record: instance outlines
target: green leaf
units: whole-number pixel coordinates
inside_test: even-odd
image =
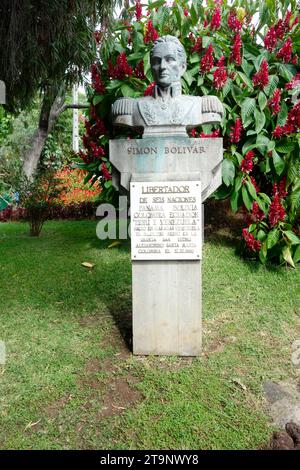
[[[295,265],[292,258],[291,251],[289,246],[285,246],[282,251],[282,254],[284,259],[288,264],[294,268],[295,268]]]
[[[294,263],[296,263],[300,261],[300,244],[296,249],[295,253],[294,254],[293,259]]]
[[[234,213],[237,212],[238,208],[239,195],[239,191],[234,190],[232,193],[230,201],[232,210]]]
[[[164,5],[165,4],[165,0],[158,0],[152,3],[148,3],[148,7],[147,5],[148,10],[151,10],[155,8],[159,8],[159,7]]]
[[[190,72],[191,71],[186,70],[184,74],[183,75],[184,80],[186,81],[189,87],[190,87],[194,80],[195,80],[194,78]]]
[[[222,160],[222,175],[223,181],[227,187],[231,185],[233,183],[235,175],[235,167],[233,163],[230,159],[226,158]]]
[[[287,141],[279,141],[276,145],[276,151],[283,153],[289,153],[294,150],[296,145],[295,142],[285,140]]]
[[[272,157],[275,170],[278,175],[281,175],[285,167],[285,163],[283,158],[281,158],[275,150],[274,150],[272,154]]]
[[[250,211],[252,207],[252,201],[249,195],[246,185],[243,185],[242,188],[242,197],[244,204],[248,211]]]
[[[265,86],[264,89],[265,94],[270,97],[274,92],[278,85],[279,81],[279,79],[277,75],[270,75],[269,77],[269,81],[268,85]]]
[[[294,232],[290,231],[284,231],[285,236],[288,238],[292,245],[300,244],[300,240],[299,238]]]
[[[112,185],[112,180],[108,180],[104,183],[104,187],[107,189],[111,187]]]
[[[257,134],[259,134],[264,127],[265,126],[266,118],[264,112],[260,111],[256,108],[254,112],[255,120],[256,127],[255,128]]]
[[[93,105],[95,106],[101,102],[105,99],[105,95],[95,95],[93,98]]]
[[[121,92],[124,97],[135,97],[137,96],[137,92],[132,88],[128,85],[127,84],[123,84],[121,87]]]
[[[268,249],[271,249],[279,240],[280,236],[280,232],[278,228],[274,228],[268,233],[267,240],[267,245]]]
[[[257,234],[257,239],[262,242],[263,241],[265,240],[267,236],[265,232],[263,230],[259,230]]]
[[[250,180],[247,180],[246,185],[249,192],[249,193],[254,200],[256,200],[257,199],[257,195],[256,190],[254,186]]]
[[[256,106],[256,103],[254,98],[246,98],[243,102],[241,107],[241,111],[242,119],[244,127],[248,127],[246,126],[249,125],[249,116],[250,118],[253,114]]]
[[[288,112],[288,108],[285,102],[283,101],[282,100],[280,110],[278,114],[277,121],[277,125],[279,125],[281,126],[285,124],[287,118]]]
[[[258,100],[259,106],[261,111],[263,111],[267,103],[267,98],[263,92],[261,91],[260,91],[258,96]]]
[[[207,48],[213,41],[214,40],[213,37],[209,36],[203,36],[202,39],[202,46],[203,48]]]

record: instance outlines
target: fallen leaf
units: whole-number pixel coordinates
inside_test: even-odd
[[[232,381],[234,384],[239,386],[242,390],[246,391],[247,389],[246,387],[239,379],[235,378],[233,379],[232,380]]]
[[[125,410],[126,408],[125,407],[117,406],[112,404],[112,407],[119,410]]]
[[[116,247],[121,245],[121,242],[120,241],[116,241],[112,243],[107,247],[110,248]]]
[[[24,430],[26,431],[26,430],[35,426],[39,423],[40,423],[41,419],[35,422],[29,422],[26,426]]]
[[[82,262],[81,265],[88,268],[93,268],[94,266],[94,264],[87,262]]]

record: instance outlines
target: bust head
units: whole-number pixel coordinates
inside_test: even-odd
[[[179,81],[186,69],[186,53],[181,43],[176,37],[169,35],[162,37],[155,41],[151,54],[151,68],[153,77],[158,86],[162,88],[167,88],[173,83]]]

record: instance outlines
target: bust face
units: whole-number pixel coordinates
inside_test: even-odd
[[[178,57],[177,49],[175,44],[170,42],[160,44],[156,45],[153,51],[151,59],[151,68],[153,77],[155,81],[160,87],[165,88],[169,87],[173,82],[178,82],[185,71],[186,67],[182,63]]]

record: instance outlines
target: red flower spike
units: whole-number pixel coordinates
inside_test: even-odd
[[[278,58],[280,58],[286,63],[290,62],[292,57],[292,39],[289,37],[278,52],[277,55]]]
[[[247,246],[251,251],[256,252],[254,251],[259,251],[261,247],[261,242],[255,239],[253,235],[250,233],[249,233],[248,229],[244,228],[242,231],[242,234]]]
[[[213,30],[217,30],[220,28],[221,24],[221,8],[217,6],[213,12],[211,21],[210,26],[210,28],[213,32]]]
[[[231,128],[230,137],[230,142],[234,143],[238,143],[240,140],[243,129],[242,122],[240,118],[237,118],[237,119],[234,124]]]
[[[278,193],[274,196],[273,200],[270,205],[269,214],[269,221],[271,225],[272,226],[273,226],[277,225],[279,221],[283,221],[285,217],[285,211],[283,207],[280,202],[280,197]]]
[[[158,39],[159,36],[153,25],[151,20],[150,20],[146,23],[145,27],[144,40],[145,43],[153,42]]]
[[[258,203],[255,201],[254,200],[252,207],[251,218],[253,222],[257,222],[262,220],[265,218],[265,214],[264,213],[259,207]]]
[[[153,82],[145,89],[144,94],[144,96],[152,96],[153,94],[154,89],[156,84],[157,83]]]
[[[239,33],[240,32],[242,28],[242,24],[237,18],[237,16],[235,12],[234,11],[230,11],[228,19],[228,25],[230,29],[231,30],[237,33]]]
[[[241,36],[239,33],[235,35],[234,42],[232,49],[232,51],[230,57],[231,62],[235,62],[236,65],[241,65],[242,60],[241,55],[241,51],[242,43]]]
[[[213,84],[216,89],[219,89],[223,87],[226,83],[228,77],[226,67],[222,65],[217,67],[213,74]]]
[[[272,111],[272,115],[276,115],[279,113],[280,109],[281,90],[280,89],[276,89],[273,94],[273,97],[269,100],[268,105],[271,111]]]
[[[192,47],[190,51],[191,53],[198,52],[196,53],[201,53],[202,49],[202,38],[200,37],[198,37],[195,42],[195,43]]]
[[[214,64],[213,50],[213,46],[211,45],[209,45],[203,57],[201,58],[200,65],[201,72],[204,73],[210,71]]]
[[[263,59],[261,63],[259,71],[254,75],[252,80],[254,86],[258,86],[262,88],[268,84],[269,83],[268,64],[266,60],[267,59]]]
[[[277,35],[274,27],[271,27],[267,33],[264,39],[264,44],[267,50],[269,51],[273,51],[276,45],[277,39]]]
[[[140,0],[137,0],[135,6],[135,10],[136,20],[139,21],[141,20],[142,16],[142,6],[140,2]]]
[[[111,179],[111,175],[108,169],[107,168],[106,164],[103,162],[101,166],[101,168],[102,174],[105,179],[105,180],[109,180]]]
[[[184,15],[186,18],[189,14],[188,8],[187,10],[185,7],[184,11]]]
[[[240,168],[241,171],[248,174],[252,171],[254,165],[253,163],[254,153],[253,151],[249,151],[245,156],[241,163]]]

